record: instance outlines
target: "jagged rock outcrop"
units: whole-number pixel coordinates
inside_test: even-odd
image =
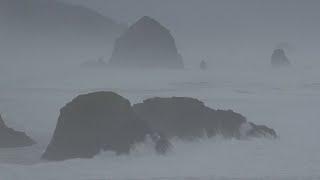
[[[225,137],[232,138],[263,137],[271,137],[273,138],[277,136],[275,131],[265,126],[258,126],[252,123],[247,122],[245,117],[232,111],[215,110],[205,106],[204,103],[196,99],[180,97],[175,97],[171,98],[154,98],[146,100],[142,103],[133,106],[135,111],[139,116],[141,118],[149,123],[150,127],[157,131],[167,134],[168,138],[176,137],[184,139],[192,139],[205,136],[211,137],[217,135],[221,135]]]
[[[13,148],[30,146],[35,144],[35,141],[33,140],[29,137],[23,132],[15,131],[14,129],[7,127],[0,114],[0,148]]]
[[[285,51],[282,49],[275,49],[273,53],[271,59],[271,65],[274,67],[285,67],[290,66],[290,62],[286,55],[285,56]]]
[[[129,153],[136,143],[143,142],[148,136],[154,141],[155,149],[159,154],[164,154],[173,147],[169,140],[174,137],[189,140],[206,136],[211,137],[219,135],[229,138],[270,137],[274,138],[277,137],[276,132],[272,129],[265,126],[261,126],[247,121],[245,117],[232,111],[215,110],[205,106],[204,103],[196,99],[180,97],[166,98],[157,98],[147,99],[142,103],[131,106],[129,101],[119,95],[112,92],[96,92],[78,96],[60,110],[60,114],[54,134],[51,141],[42,157],[43,159],[56,161],[77,158],[91,158],[96,155],[101,151],[113,151],[119,154],[125,154]]]
[[[181,55],[179,54],[173,37],[167,29],[155,20],[149,17],[145,16],[138,21],[129,28],[121,37],[117,39],[114,46],[114,50],[112,56],[110,60],[110,66],[117,67],[133,67],[164,68],[183,68],[183,61]]]
[[[146,122],[142,120],[140,120],[133,110],[128,100],[112,92],[97,92],[78,96],[60,110],[60,114],[56,128],[52,139],[45,152],[42,157],[43,159],[52,160],[63,160],[75,158],[91,158],[101,151],[113,151],[119,154],[129,153],[130,150],[136,143],[144,141],[146,135],[153,135]],[[158,136],[154,138],[158,146],[167,145],[163,143],[163,138]]]
[[[249,125],[250,125],[248,130],[245,135],[251,137],[271,137],[276,138],[277,136],[276,131],[264,125],[257,125],[253,123],[249,123]]]

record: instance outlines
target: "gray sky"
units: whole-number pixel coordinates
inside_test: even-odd
[[[63,0],[66,1],[81,4],[94,9],[105,15],[109,16],[118,21],[131,24],[141,16],[148,15],[160,20],[163,24],[167,26],[175,33],[182,33],[187,36],[196,35],[215,35],[219,36],[219,33],[225,33],[231,38],[239,33],[249,34],[252,36],[270,35],[277,36],[287,36],[296,36],[316,33],[319,29],[318,20],[320,17],[320,1],[314,0],[229,0]],[[205,36],[203,40],[208,39]]]
[[[200,55],[202,51],[212,52],[216,54],[225,50],[236,53],[240,52],[256,51],[263,49],[267,51],[284,42],[298,49],[304,48],[303,53],[317,52],[320,45],[320,24],[318,23],[320,18],[320,1],[316,0],[62,0],[77,4],[81,4],[94,9],[98,11],[102,14],[110,17],[120,22],[130,24],[142,16],[147,15],[152,16],[168,27],[176,38],[177,43],[182,50],[188,50],[198,48]]]

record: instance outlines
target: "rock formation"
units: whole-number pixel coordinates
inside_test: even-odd
[[[151,137],[154,143],[156,151],[160,154],[164,154],[173,147],[169,140],[174,137],[189,140],[206,136],[211,137],[219,135],[229,138],[269,137],[273,138],[277,137],[276,132],[272,129],[265,126],[260,126],[247,121],[245,117],[232,111],[214,110],[204,105],[204,103],[196,99],[180,97],[166,98],[157,98],[147,99],[142,103],[131,106],[128,100],[112,92],[96,92],[78,96],[62,108],[54,134],[51,141],[42,157],[44,159],[56,161],[77,158],[91,158],[96,155],[101,151],[112,151],[118,154],[125,154],[129,153],[136,143],[143,142],[146,137]]]
[[[8,128],[0,115],[0,148],[13,148],[29,146],[30,146],[36,143],[35,142],[23,132],[16,131],[10,128]]]
[[[102,151],[113,151],[119,154],[128,153],[135,143],[142,142],[148,134],[154,134],[150,130],[146,122],[139,119],[134,112],[128,100],[112,92],[97,92],[84,95],[81,95],[77,97],[61,109],[57,125],[52,139],[50,143],[42,157],[48,160],[62,160],[76,158],[90,158]],[[160,137],[156,143],[161,146],[161,144],[165,145]]]
[[[211,137],[217,135],[221,135],[225,137],[232,138],[263,137],[277,137],[275,131],[265,126],[258,126],[252,123],[247,122],[245,117],[232,111],[215,110],[205,106],[204,103],[196,99],[180,97],[175,97],[171,98],[154,98],[146,100],[142,103],[133,106],[135,111],[139,116],[141,118],[149,123],[150,127],[156,131],[166,134],[169,138],[176,137],[184,139],[192,139],[205,136]]]
[[[98,13],[89,8],[79,5],[75,5],[58,0],[0,0],[0,26],[4,28],[0,29],[1,44],[5,48],[4,52],[8,56],[15,60],[21,59],[26,60],[48,60],[60,61],[76,59],[82,60],[87,59],[93,56],[98,56],[111,53],[115,39],[121,35],[127,27],[118,23],[113,20]],[[5,60],[10,59],[2,58]]]
[[[271,65],[274,67],[285,67],[290,65],[290,61],[289,60],[285,54],[285,51],[282,49],[275,49],[273,53],[271,59]]]
[[[160,68],[183,68],[183,61],[181,56],[178,52],[174,39],[168,30],[157,21],[149,17],[144,17],[130,27],[121,37],[116,40],[113,53],[110,61],[110,65],[116,67],[137,67]]]

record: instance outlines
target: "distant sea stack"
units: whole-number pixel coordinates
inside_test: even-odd
[[[0,114],[0,148],[13,148],[30,146],[34,144],[35,144],[35,142],[23,132],[16,131],[6,126],[6,125]]]
[[[290,62],[286,55],[284,50],[282,49],[275,49],[273,53],[271,59],[271,65],[274,67],[285,67],[290,66]]]
[[[184,67],[182,58],[177,49],[175,41],[169,30],[155,20],[149,17],[145,16],[139,20],[134,24],[120,37],[116,40],[113,53],[109,63],[111,66],[115,67],[140,68],[138,67],[147,68],[182,68]]]

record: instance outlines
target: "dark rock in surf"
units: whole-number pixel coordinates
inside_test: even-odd
[[[232,111],[215,110],[205,106],[204,103],[196,99],[181,97],[175,97],[171,98],[154,98],[146,100],[142,103],[133,106],[135,111],[141,119],[147,121],[153,130],[166,134],[169,138],[176,137],[189,140],[205,136],[212,137],[217,135],[221,135],[228,138],[240,138],[238,139],[249,137],[276,137],[275,131],[265,126],[258,126],[252,123],[246,128],[242,128],[248,123],[245,117]]]
[[[249,123],[251,127],[249,130],[249,132],[248,130],[246,134],[247,136],[256,137],[271,137],[276,138],[277,136],[276,131],[264,125],[258,125],[251,123]]]
[[[101,151],[112,151],[118,154],[124,154],[129,153],[131,148],[137,143],[144,141],[146,135],[153,134],[148,125],[145,121],[139,119],[137,115],[134,112],[128,100],[112,92],[97,92],[78,96],[60,110],[60,114],[56,128],[53,137],[42,158],[49,160],[53,160],[57,161],[75,158],[91,158],[96,155]]]
[[[168,30],[157,21],[149,17],[144,17],[130,27],[121,37],[116,40],[113,53],[110,62],[110,66],[117,67],[132,67],[163,68],[183,68],[183,61],[181,56],[178,52],[174,39]]]
[[[24,133],[25,132],[15,131],[14,129],[7,127],[0,114],[0,148],[13,148],[22,147],[31,146],[35,144],[35,141],[33,140]]]
[[[81,95],[77,97],[60,110],[60,114],[56,128],[52,140],[43,156],[44,159],[53,160],[62,160],[74,158],[91,158],[102,150],[108,150],[117,152],[119,154],[124,153],[128,153],[134,143],[143,141],[144,137],[149,131],[147,124],[139,119],[133,111],[128,100],[112,92],[97,92],[84,95]]]
[[[285,67],[290,66],[290,62],[286,55],[284,50],[282,49],[275,49],[273,53],[271,59],[271,65],[274,67]]]

